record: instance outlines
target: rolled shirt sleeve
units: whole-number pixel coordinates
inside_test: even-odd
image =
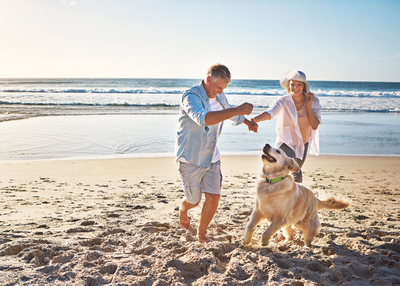
[[[203,104],[199,96],[191,93],[187,93],[182,96],[182,102],[181,107],[184,112],[196,123],[200,126],[208,126],[205,122],[205,117],[208,112],[203,105]]]
[[[322,107],[320,103],[319,99],[316,95],[313,102],[311,106],[314,113],[314,114],[318,120],[320,124],[322,123],[321,116]]]
[[[283,100],[283,97],[281,97],[276,100],[266,112],[270,114],[271,115],[271,119],[275,117],[278,114],[282,107],[285,103]]]

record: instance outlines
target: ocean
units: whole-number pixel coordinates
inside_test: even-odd
[[[0,79],[0,160],[29,160],[136,157],[155,156],[173,156],[179,103],[182,93],[188,88],[200,82],[200,79]],[[378,82],[309,81],[311,90],[319,97],[323,109],[320,130],[320,140],[321,154],[360,155],[381,155],[400,156],[400,83]],[[274,145],[276,135],[275,126],[275,119],[259,123],[259,130],[257,134],[248,132],[245,125],[234,127],[226,121],[218,144],[221,154],[258,154],[266,142]],[[255,107],[253,113],[249,118],[264,111],[280,96],[285,95],[285,90],[279,86],[279,80],[233,80],[228,86],[225,92],[231,105],[235,106],[245,102],[251,102]]]

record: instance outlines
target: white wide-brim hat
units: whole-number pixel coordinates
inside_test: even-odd
[[[285,90],[287,87],[287,83],[291,80],[301,81],[301,82],[305,83],[307,94],[310,90],[309,85],[307,81],[306,80],[306,76],[302,71],[298,71],[294,69],[284,74],[280,80],[280,84]]]

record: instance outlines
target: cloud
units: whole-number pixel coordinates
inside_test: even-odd
[[[391,58],[395,59],[399,59],[400,57],[400,53],[396,54],[398,55],[391,56]]]
[[[77,1],[65,0],[60,0],[63,5],[68,7],[75,6],[77,5]]]
[[[385,61],[390,60],[400,60],[400,53],[397,54],[392,56],[388,56],[376,58],[378,60],[387,60]],[[399,61],[394,61],[397,62]]]
[[[348,58],[358,58],[362,56],[360,55],[348,55],[344,57]]]

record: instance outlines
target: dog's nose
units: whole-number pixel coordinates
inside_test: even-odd
[[[268,144],[266,144],[263,149],[263,152],[266,153],[270,150],[268,149],[271,149],[271,146]]]

